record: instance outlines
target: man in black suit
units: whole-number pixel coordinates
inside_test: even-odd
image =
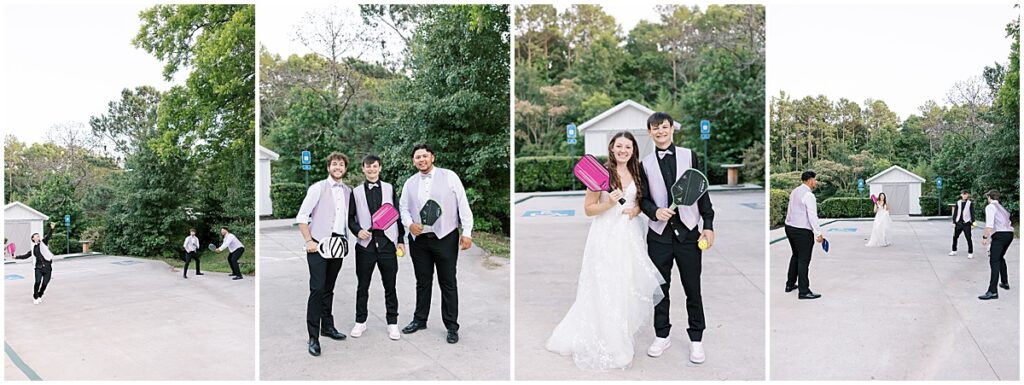
[[[957,256],[958,240],[962,232],[968,245],[968,259],[973,258],[973,243],[971,237],[971,232],[974,220],[974,208],[972,203],[969,199],[970,195],[969,191],[965,189],[960,192],[961,199],[957,201],[953,208],[952,218],[954,229],[953,241],[952,246],[952,251],[948,254],[951,256]]]

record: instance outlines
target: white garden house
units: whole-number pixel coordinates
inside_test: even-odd
[[[31,235],[35,233],[44,234],[44,222],[48,220],[48,216],[20,202],[13,202],[5,206],[4,226],[4,235],[7,240],[15,244],[16,253],[23,254],[31,249]]]
[[[271,195],[271,162],[278,160],[280,155],[262,146],[259,146],[259,166],[258,171],[260,176],[258,189],[259,205],[259,216],[268,216],[272,215],[273,211]]]
[[[648,134],[646,123],[649,116],[656,111],[631,100],[627,100],[605,111],[593,118],[578,126],[579,134],[585,138],[585,153],[597,156],[608,156],[608,143],[611,137],[621,131],[627,131],[633,134],[639,145],[639,154],[641,159],[653,151],[654,145]],[[674,126],[676,131],[681,130],[681,125],[675,121]]]
[[[899,166],[895,165],[869,178],[864,182],[870,186],[870,193],[877,196],[884,192],[889,204],[891,215],[917,215],[921,214],[920,200],[922,183],[926,182],[925,179]]]

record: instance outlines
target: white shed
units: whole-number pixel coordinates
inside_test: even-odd
[[[902,215],[921,214],[920,200],[921,193],[921,184],[927,180],[899,166],[895,165],[873,176],[865,181],[869,186],[871,194],[878,195],[884,193],[889,203],[891,215]]]
[[[272,215],[273,211],[271,195],[271,162],[278,160],[280,155],[262,146],[259,146],[259,188],[259,216],[266,216]]]
[[[13,202],[5,206],[4,221],[4,237],[15,244],[16,253],[22,254],[31,249],[31,235],[35,233],[44,234],[44,221],[49,220],[48,216],[20,202]]]
[[[627,131],[633,134],[639,146],[639,154],[641,159],[653,151],[654,145],[647,132],[646,122],[650,115],[654,113],[652,109],[631,100],[627,100],[603,112],[597,116],[585,122],[578,127],[579,134],[585,138],[585,153],[597,156],[608,156],[608,143],[611,137],[622,131]],[[673,124],[677,132],[682,128],[678,121]]]

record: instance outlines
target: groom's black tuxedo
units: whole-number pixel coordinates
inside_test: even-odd
[[[954,226],[954,231],[952,247],[952,251],[957,251],[960,234],[963,233],[968,245],[968,253],[973,254],[973,243],[971,237],[972,224],[975,217],[973,202],[966,204],[969,200],[965,201],[961,199],[956,201],[953,209],[953,213],[952,217]]]
[[[670,302],[669,293],[673,261],[678,265],[680,278],[686,297],[686,305],[688,320],[688,334],[691,341],[701,341],[705,323],[700,284],[702,251],[696,246],[701,234],[699,225],[689,230],[676,215],[671,218],[668,225],[661,234],[657,234],[653,229],[649,229],[647,235],[649,257],[659,270],[666,283],[661,286],[665,298],[655,306],[654,324],[657,336],[662,338],[669,337],[671,326],[669,316]],[[653,221],[657,221],[656,213],[658,208],[651,195],[651,183],[660,183],[659,178],[665,182],[665,191],[671,191],[671,185],[675,183],[676,170],[675,147],[670,145],[667,154],[657,160],[662,178],[648,177],[645,167],[641,167],[641,178],[647,187],[640,203],[641,211]],[[714,211],[707,192],[697,203],[700,215],[703,220],[703,230],[713,230]],[[690,163],[694,168],[698,168],[697,158],[694,152]],[[674,236],[677,230],[679,235]]]

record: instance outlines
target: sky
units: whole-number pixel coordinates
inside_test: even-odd
[[[353,24],[353,28],[362,26],[362,20],[359,14],[359,8],[357,4],[340,3],[336,4],[312,3],[287,4],[277,2],[273,3],[262,3],[257,6],[257,39],[269,52],[286,57],[292,54],[302,55],[312,52],[296,39],[296,32],[299,27],[308,24],[307,14],[321,15],[329,13],[333,10],[341,14],[349,16],[348,21]],[[399,57],[404,46],[400,44],[400,39],[393,35],[387,34],[391,57]],[[368,52],[359,57],[371,62],[379,62],[382,53],[372,45]]]
[[[947,93],[956,83],[981,74],[985,66],[993,66],[995,62],[1007,64],[1011,41],[1005,37],[1005,25],[1017,16],[1017,10],[1008,5],[968,5],[854,6],[805,4],[800,6],[773,5],[767,6],[767,97],[777,96],[782,89],[794,99],[822,94],[833,100],[843,97],[862,104],[868,98],[884,101],[902,119],[918,112],[918,107],[931,99],[944,106]]]
[[[108,102],[120,99],[120,90],[147,84],[166,91],[174,84],[183,83],[185,75],[176,76],[175,83],[164,82],[162,75],[163,64],[154,57],[130,44],[141,24],[137,14],[148,5],[7,5],[2,8],[0,42],[4,59],[0,65],[0,85],[3,101],[0,112],[3,117],[3,131],[27,143],[45,142],[47,130],[57,124],[77,122],[87,126],[90,117],[106,113]]]

